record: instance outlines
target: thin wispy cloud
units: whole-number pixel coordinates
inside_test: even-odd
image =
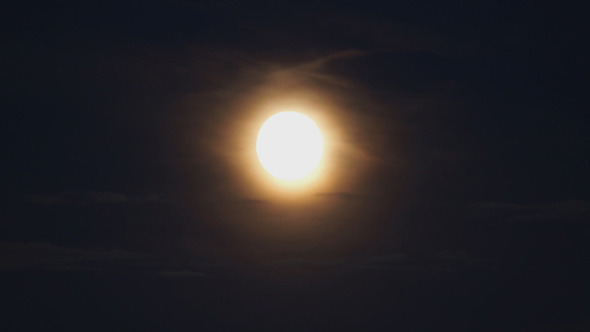
[[[514,221],[590,221],[590,202],[585,200],[568,200],[564,201],[541,204],[524,204],[505,202],[494,202],[490,201],[486,202],[480,202],[473,205],[479,214],[501,220]]]
[[[148,255],[122,250],[108,250],[88,249],[59,246],[51,243],[43,242],[0,242],[0,270],[98,270],[119,265],[132,265],[135,263],[149,260],[154,258]]]
[[[30,203],[42,205],[72,205],[83,206],[105,204],[143,203],[148,202],[154,202],[160,200],[159,196],[155,194],[139,195],[132,195],[114,192],[107,192],[73,192],[65,193],[37,194],[31,195],[27,198]]]
[[[328,198],[344,200],[349,200],[356,199],[360,198],[360,196],[352,193],[344,192],[322,192],[324,193],[319,193],[315,194],[316,197],[321,198]]]

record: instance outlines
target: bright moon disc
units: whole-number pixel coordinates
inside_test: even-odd
[[[258,157],[264,169],[277,178],[290,181],[299,180],[310,174],[318,165],[322,156],[323,142],[320,130],[310,118],[298,112],[282,112],[273,115],[265,121],[258,133],[256,147]]]

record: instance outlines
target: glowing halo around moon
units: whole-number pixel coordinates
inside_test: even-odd
[[[304,178],[313,172],[320,162],[323,151],[323,139],[319,129],[312,119],[300,113],[290,111],[274,114],[265,121],[258,133],[256,145],[256,149],[259,161],[265,170],[276,178],[287,181],[296,181]]]

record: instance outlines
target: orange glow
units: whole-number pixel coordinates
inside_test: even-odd
[[[362,193],[365,175],[370,173],[367,168],[376,166],[373,150],[377,147],[368,146],[358,135],[363,132],[377,133],[378,129],[356,109],[356,102],[349,102],[348,96],[334,89],[313,83],[295,72],[278,72],[266,76],[266,80],[256,85],[240,84],[220,95],[190,95],[185,107],[192,109],[211,107],[211,112],[199,117],[198,130],[194,131],[195,152],[208,157],[206,162],[220,166],[216,171],[231,182],[231,186],[221,185],[213,188],[215,195],[222,195],[228,199],[246,198],[270,203],[274,206],[305,206],[320,201],[323,193],[344,192]],[[263,165],[257,150],[258,137],[264,123],[274,115],[284,112],[295,112],[310,118],[321,133],[321,153],[318,159],[318,151],[307,169],[308,173],[301,170],[299,174],[273,176]],[[226,98],[220,107],[218,98]]]

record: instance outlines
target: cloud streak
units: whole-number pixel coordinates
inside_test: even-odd
[[[478,214],[508,221],[590,221],[590,202],[585,200],[567,200],[565,201],[542,204],[523,204],[504,202],[484,202],[476,203],[474,206]]]
[[[411,255],[399,252],[384,253],[366,256],[338,257],[330,259],[324,259],[300,257],[294,257],[281,259],[268,262],[263,265],[268,267],[279,268],[298,268],[309,269],[319,271],[330,269],[360,270],[403,271],[448,271],[467,266],[485,268],[493,267],[493,260],[476,257],[464,251],[441,251],[439,252],[426,253],[419,255]]]
[[[144,195],[131,195],[120,193],[104,191],[106,192],[64,193],[42,194],[36,194],[28,196],[28,201],[34,204],[43,205],[64,205],[85,206],[107,204],[142,203],[159,201],[160,197],[154,194]]]
[[[324,193],[319,193],[315,194],[316,197],[321,198],[329,198],[343,200],[349,200],[361,198],[358,195],[346,192],[326,192]]]
[[[61,247],[50,243],[42,242],[0,242],[0,270],[24,270],[28,269],[37,270],[99,270],[107,266],[112,266],[122,264],[126,265],[135,262],[146,260],[149,256],[133,252],[121,250],[97,250]]]

